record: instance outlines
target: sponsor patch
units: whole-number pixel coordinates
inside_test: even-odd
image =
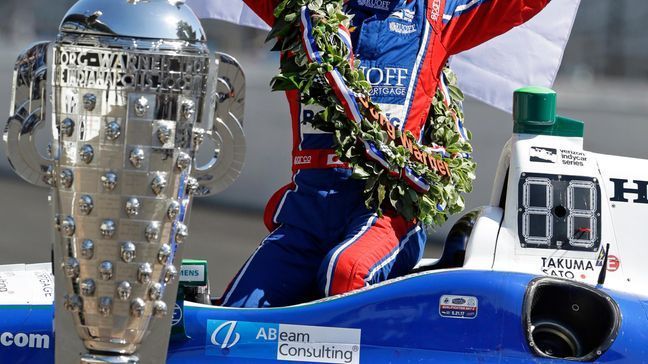
[[[412,22],[416,13],[412,10],[407,9],[403,9],[395,12],[390,15],[390,18],[394,18],[402,20],[408,22]]]
[[[300,123],[300,128],[302,136],[306,134],[331,134],[331,133],[320,130],[313,127],[311,123],[313,122],[315,115],[324,110],[321,106],[317,105],[305,105],[301,104]]]
[[[356,364],[360,362],[360,349],[361,329],[356,329],[252,322],[217,320],[208,320],[206,336],[206,355],[212,356],[278,360],[318,363],[351,363]]]
[[[312,156],[306,155],[302,156],[295,156],[293,161],[293,165],[297,166],[304,165],[308,165],[312,163]]]
[[[372,88],[370,92],[370,97],[385,98],[390,98],[404,102],[410,82],[410,69],[399,67],[369,67],[361,66],[360,68],[365,75],[366,80],[371,84]],[[393,24],[397,23],[389,23]]]
[[[431,8],[431,12],[428,15],[432,21],[437,21],[440,15],[441,11],[441,1],[439,0],[433,0]]]
[[[389,30],[392,32],[399,34],[409,34],[414,33],[418,30],[415,24],[403,24],[396,22],[390,22],[389,25]]]
[[[337,165],[344,165],[344,161],[343,163],[336,154],[330,154],[328,155],[327,156],[327,164],[328,166]]]
[[[441,317],[463,319],[473,319],[477,317],[478,311],[478,298],[472,296],[442,295],[440,299],[439,306],[439,313]]]
[[[374,9],[381,10],[389,10],[391,5],[392,1],[388,0],[357,0],[358,5]]]

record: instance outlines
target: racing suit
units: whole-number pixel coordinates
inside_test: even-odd
[[[317,112],[316,107],[301,105],[298,91],[288,91],[287,96],[293,124],[293,181],[274,195],[266,208],[265,223],[272,231],[243,266],[225,291],[221,303],[226,306],[250,307],[287,306],[319,297],[339,294],[405,274],[413,268],[421,258],[426,240],[425,228],[415,221],[407,221],[395,211],[388,211],[381,217],[364,207],[364,181],[351,179],[351,170],[339,161],[335,154],[332,134],[313,129],[308,122]],[[440,74],[450,55],[472,48],[525,22],[539,12],[551,0],[348,0],[345,5],[347,13],[354,15],[350,29],[355,57],[360,60],[360,67],[372,86],[371,97],[393,124],[420,137],[439,83]],[[246,4],[271,26],[274,21],[273,12],[278,0],[244,0]]]

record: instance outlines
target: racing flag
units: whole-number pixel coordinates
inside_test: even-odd
[[[241,0],[190,0],[186,2],[200,19],[217,19],[260,29],[270,30],[270,27],[260,18]]]
[[[529,85],[551,87],[555,80],[580,2],[580,0],[554,0],[535,17],[528,22],[510,31],[479,46],[455,56],[451,60],[451,66],[459,76],[460,86],[466,94],[493,106],[510,112],[512,108],[512,93],[518,88]],[[213,18],[266,30],[270,28],[241,0],[188,0],[188,4],[200,18]]]

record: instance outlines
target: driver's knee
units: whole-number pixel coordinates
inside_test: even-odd
[[[324,298],[348,292],[406,274],[414,267],[421,258],[426,239],[425,228],[419,224],[408,224],[399,229],[392,229],[392,225],[386,225],[379,220],[364,234],[351,243],[347,242],[341,244],[330,252],[323,261],[318,272],[318,287]]]
[[[370,259],[366,257],[350,258],[346,257],[342,257],[334,264],[323,264],[320,269],[318,276],[319,288],[324,297],[332,296],[352,291],[364,287],[366,283],[365,279],[372,264]]]

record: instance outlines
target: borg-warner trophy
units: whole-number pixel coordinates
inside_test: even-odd
[[[56,362],[73,362],[63,353],[67,336],[83,343],[87,352],[75,353],[77,363],[146,363],[154,361],[142,353],[147,345],[158,351],[167,347],[170,328],[169,308],[174,306],[177,286],[174,282],[181,259],[182,245],[188,234],[188,214],[192,196],[205,196],[220,192],[230,185],[240,173],[245,155],[245,144],[242,129],[245,79],[238,62],[225,54],[209,54],[203,29],[193,12],[180,0],[80,0],[64,16],[56,42],[35,44],[20,55],[15,66],[11,115],[4,132],[7,154],[16,173],[32,184],[51,187],[50,201],[53,208],[54,273],[56,277]],[[36,131],[51,124],[52,140],[47,149],[37,145]],[[212,140],[208,163],[197,165],[196,156],[201,143]],[[167,341],[151,343],[145,339],[152,325],[157,325],[152,336]],[[77,333],[70,334],[64,327],[65,320],[73,322]],[[166,360],[166,350],[154,360]]]

